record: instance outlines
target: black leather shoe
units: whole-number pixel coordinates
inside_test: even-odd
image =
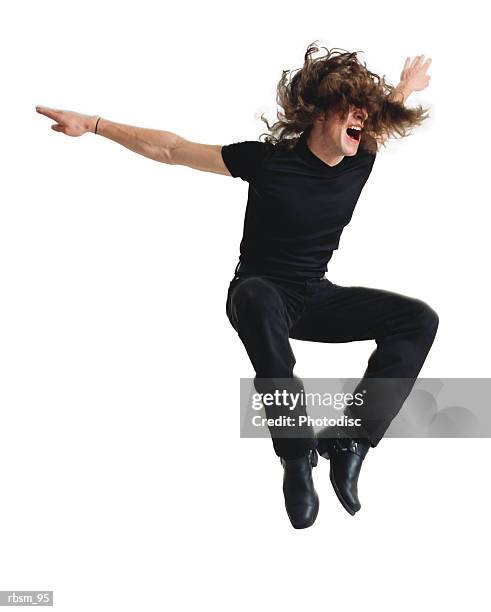
[[[370,441],[362,439],[337,438],[324,438],[319,441],[319,451],[323,457],[330,460],[330,480],[336,494],[343,507],[353,516],[361,507],[358,497],[357,487],[360,470],[364,459],[370,447]]]
[[[312,467],[317,465],[318,456],[316,450],[311,450],[309,454],[299,458],[293,459],[280,459],[284,469],[283,488],[285,500],[285,505],[290,521],[294,528],[299,529],[310,527],[315,522],[319,508],[319,499],[314,487],[312,476]]]

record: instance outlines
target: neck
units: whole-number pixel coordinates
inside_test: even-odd
[[[313,153],[325,163],[330,166],[334,166],[341,162],[345,155],[339,153],[339,150],[334,143],[327,140],[314,128],[317,126],[313,126],[308,135],[306,141],[307,145],[311,151]]]

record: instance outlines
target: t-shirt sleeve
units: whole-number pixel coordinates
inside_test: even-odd
[[[258,172],[261,168],[266,155],[266,152],[268,147],[267,143],[258,141],[242,141],[222,146],[221,152],[222,158],[232,177],[240,177],[242,180],[250,182],[256,177]]]

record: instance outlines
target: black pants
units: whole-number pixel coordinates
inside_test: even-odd
[[[370,356],[365,373],[357,389],[366,388],[377,379],[394,379],[394,385],[384,388],[383,398],[375,393],[377,418],[364,419],[358,437],[368,437],[372,446],[376,446],[405,401],[432,345],[438,326],[438,314],[423,301],[385,290],[355,286],[338,286],[324,278],[304,281],[279,279],[275,277],[243,274],[239,271],[229,285],[226,309],[229,320],[243,342],[256,374],[255,385],[258,391],[272,391],[267,382],[274,388],[274,379],[291,380],[291,388],[299,390],[303,383],[292,374],[296,361],[288,338],[332,343],[374,339],[377,346]],[[275,451],[279,457],[290,458],[301,456],[318,445],[312,429],[307,427],[299,437],[281,435],[280,428],[269,427]],[[356,408],[350,407],[349,415],[357,418]],[[277,416],[278,412],[269,414],[266,408],[266,416]]]

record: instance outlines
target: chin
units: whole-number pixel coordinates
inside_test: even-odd
[[[345,147],[344,149],[344,153],[342,153],[346,156],[353,156],[357,154],[359,145],[355,145],[357,146]]]
[[[358,140],[357,142],[345,140],[342,144],[342,148],[344,156],[353,156],[357,153],[360,142]]]

